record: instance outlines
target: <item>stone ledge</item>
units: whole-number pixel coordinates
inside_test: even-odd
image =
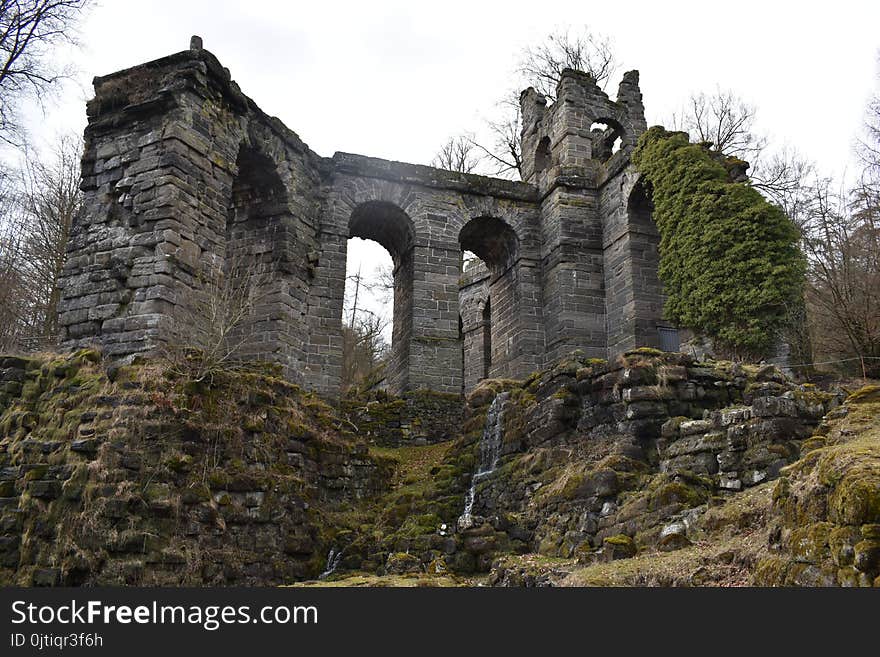
[[[471,174],[466,174],[443,170],[427,166],[407,163],[343,152],[336,152],[332,159],[334,173],[375,178],[396,182],[419,185],[425,187],[452,190],[464,193],[489,196],[533,203],[538,201],[536,188],[531,184]]]

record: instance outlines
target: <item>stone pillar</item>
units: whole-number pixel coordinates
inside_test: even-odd
[[[59,306],[62,344],[69,347],[97,343],[109,357],[148,351],[162,344],[169,334],[175,309],[202,274],[216,267],[224,247],[226,206],[240,135],[229,114],[214,105],[208,117],[200,109],[218,71],[203,60],[200,51],[186,51],[149,66],[142,66],[95,80],[96,97],[89,103],[82,176],[84,209],[72,228],[70,253],[61,278],[62,296]],[[211,144],[210,121],[223,122],[224,134]]]
[[[457,243],[443,242],[439,240],[427,240],[417,234],[413,257],[413,313],[409,368],[409,389],[430,389],[441,392],[460,393],[462,389],[462,350],[459,329],[459,312],[458,301],[461,252]],[[427,221],[443,221],[442,217],[427,215]]]
[[[208,295],[225,295],[230,286],[256,287],[251,315],[234,329],[244,344],[237,354],[279,362],[290,379],[299,380],[302,372],[306,286],[309,274],[306,253],[314,247],[314,213],[319,186],[318,160],[295,135],[261,113],[245,98],[213,55],[197,47],[156,61],[95,80],[95,98],[89,102],[83,165],[84,210],[72,228],[70,254],[61,279],[62,297],[59,306],[62,343],[69,348],[94,343],[111,357],[155,350],[165,344],[200,347],[205,334],[229,317],[212,317],[205,311]],[[241,159],[244,145],[251,156]]]

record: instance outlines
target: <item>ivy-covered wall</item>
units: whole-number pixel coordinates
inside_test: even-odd
[[[801,292],[805,264],[797,245],[799,235],[797,229],[780,208],[770,203],[746,181],[736,181],[732,173],[743,171],[745,163],[739,160],[716,156],[704,145],[690,143],[685,132],[670,132],[655,125],[642,135],[632,157],[633,164],[641,171],[652,188],[654,218],[661,235],[659,273],[667,297],[665,312],[667,319],[715,339],[717,346],[739,356],[765,356],[778,339],[787,317]]]

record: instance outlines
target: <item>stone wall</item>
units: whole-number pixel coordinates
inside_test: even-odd
[[[106,370],[96,351],[83,350],[60,358],[0,358],[0,573],[0,583],[7,585],[272,585],[317,576],[324,568],[327,551],[322,514],[344,503],[375,496],[386,488],[390,473],[386,465],[369,457],[365,443],[338,438],[329,407],[278,377],[279,371],[229,371],[216,379],[212,390],[169,379],[155,363]]]
[[[729,495],[778,477],[783,467],[798,459],[801,445],[838,398],[795,385],[773,366],[745,367],[728,363],[699,363],[685,355],[631,351],[611,366],[577,357],[512,388],[504,414],[504,438],[501,466],[477,486],[473,514],[486,519],[461,533],[462,546],[467,549],[468,537],[483,536],[482,545],[510,545],[510,540],[526,542],[529,550],[558,557],[613,558],[617,543],[639,548],[671,549],[688,543],[688,529],[713,497]],[[480,388],[471,398],[473,413],[485,412],[485,401],[495,395]],[[475,450],[480,434],[472,436]]]
[[[381,391],[356,397],[346,397],[339,401],[340,412],[347,421],[347,429],[360,439],[370,444],[386,447],[420,446],[453,440],[459,435],[463,414],[463,404],[460,395],[439,393],[428,390],[407,392],[400,396],[391,396]]]
[[[584,73],[564,71],[552,106],[531,90],[523,94],[524,182],[515,182],[342,153],[324,159],[242,93],[225,68],[194,38],[189,50],[95,80],[95,98],[89,102],[83,166],[84,213],[74,222],[69,255],[61,281],[60,320],[64,347],[99,346],[111,358],[209,342],[240,305],[246,309],[231,331],[239,356],[281,363],[286,377],[332,397],[339,393],[342,352],[342,313],[348,238],[374,239],[388,249],[394,262],[394,325],[388,384],[392,392],[426,389],[452,394],[471,388],[482,376],[522,378],[578,347],[599,358],[633,346],[656,345],[662,297],[656,276],[657,237],[643,192],[628,157],[645,124],[637,71],[626,73],[614,102]],[[459,295],[463,249],[476,253],[488,268],[484,350],[475,347],[474,324]]]

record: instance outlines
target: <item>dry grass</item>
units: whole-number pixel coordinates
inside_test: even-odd
[[[475,580],[462,579],[449,575],[409,574],[380,576],[373,574],[356,572],[342,577],[325,580],[315,580],[291,585],[295,587],[326,587],[330,588],[349,587],[394,587],[399,588],[404,587],[408,588],[415,587],[458,587],[475,585]]]
[[[429,480],[431,476],[430,470],[434,467],[440,465],[453,445],[447,442],[433,445],[421,446],[393,447],[383,447],[371,446],[369,450],[371,456],[391,460],[396,463],[394,483],[395,487],[403,484]]]
[[[506,565],[511,568],[521,568],[534,573],[548,574],[551,582],[557,586],[600,586],[604,587],[651,586],[749,586],[753,566],[767,551],[766,517],[770,507],[774,482],[768,482],[732,497],[723,504],[709,508],[701,518],[694,545],[671,552],[650,551],[640,554],[632,558],[581,566],[573,559],[550,558],[532,554],[506,558]]]

